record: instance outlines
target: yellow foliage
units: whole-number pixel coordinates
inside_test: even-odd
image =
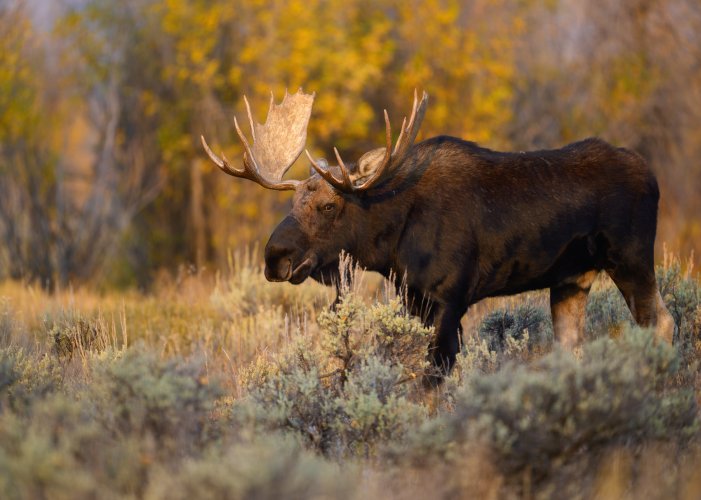
[[[569,32],[568,22],[583,22],[563,3],[550,0],[312,0],[90,0],[66,15],[43,41],[23,9],[0,9],[0,147],[30,138],[41,141],[65,164],[76,163],[66,156],[62,135],[91,111],[89,101],[96,87],[103,96],[114,78],[118,87],[120,114],[116,138],[122,162],[144,161],[143,171],[163,173],[163,188],[157,200],[142,211],[139,238],[146,239],[148,266],[168,266],[195,258],[193,230],[205,235],[208,260],[224,261],[226,248],[264,239],[289,203],[290,194],[270,193],[244,182],[227,179],[211,164],[202,167],[201,133],[236,163],[243,154],[233,126],[233,115],[245,118],[244,93],[249,97],[256,119],[263,122],[271,91],[277,100],[300,87],[317,93],[306,145],[317,155],[329,157],[335,145],[349,162],[384,142],[383,107],[388,110],[396,136],[403,115],[408,114],[414,89],[427,90],[431,102],[418,140],[445,133],[501,150],[527,144],[545,148],[597,134],[622,145],[664,133],[651,122],[654,98],[672,74],[654,57],[655,41],[633,51],[620,40],[593,56],[584,38],[568,52],[557,47],[560,32]],[[678,155],[693,157],[701,141],[691,125]],[[59,70],[48,71],[41,59],[44,40],[56,56]],[[200,171],[202,197],[193,200],[191,182]],[[305,177],[309,168],[302,158],[288,176]],[[683,239],[698,241],[697,225],[689,223]],[[586,7],[579,12],[587,22],[603,23]],[[194,213],[205,222],[195,229]],[[47,114],[47,101],[54,101],[52,112]],[[694,79],[679,79],[693,88]],[[239,120],[247,134],[247,119]],[[685,123],[695,124],[690,114]]]
[[[40,120],[39,111],[40,109],[39,76],[31,58],[27,57],[29,52],[35,44],[32,27],[27,17],[20,11],[15,11],[0,17],[0,144],[19,140],[34,136]]]
[[[506,146],[500,133],[511,118],[513,84],[515,76],[514,57],[515,32],[520,29],[518,19],[502,15],[509,7],[509,2],[494,0],[479,1],[469,4],[453,0],[399,2],[400,44],[409,55],[398,78],[398,95],[408,95],[413,88],[426,88],[431,97],[431,111],[426,117],[425,133],[446,133],[493,146]],[[489,12],[500,12],[498,17]]]

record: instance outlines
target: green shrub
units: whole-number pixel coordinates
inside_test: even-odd
[[[547,312],[531,303],[526,303],[513,308],[506,308],[493,311],[486,316],[479,327],[479,337],[486,341],[489,350],[500,353],[506,349],[509,342],[522,340],[525,333],[528,338],[529,347],[549,345],[552,341],[553,337],[551,321]]]
[[[207,380],[204,364],[194,359],[161,359],[157,354],[142,347],[135,347],[124,351],[107,350],[89,356],[91,370],[69,385],[62,383],[62,372],[54,357],[31,355],[20,349],[0,349],[0,401],[3,405],[0,415],[0,498],[84,498],[141,494],[147,482],[148,470],[153,462],[167,462],[184,453],[196,454],[214,435],[213,409],[222,389]]]
[[[369,356],[375,356],[392,366],[401,367],[403,377],[418,379],[429,366],[427,359],[428,346],[433,334],[433,329],[425,327],[420,320],[409,315],[405,309],[400,297],[393,298],[384,303],[378,303],[370,308],[364,305],[357,295],[350,293],[342,297],[334,309],[324,311],[318,315],[318,323],[322,331],[322,343],[326,355],[338,362],[339,374],[342,382],[346,380],[355,363]]]
[[[272,370],[266,363],[257,376],[247,375],[254,384],[249,385],[249,396],[253,406],[241,405],[237,408],[237,418],[253,417],[257,424],[268,428],[293,430],[312,446],[326,454],[337,455],[360,453],[367,455],[373,452],[379,443],[400,438],[416,425],[424,412],[420,405],[410,402],[407,396],[409,389],[420,377],[426,366],[427,347],[431,332],[417,320],[408,316],[398,298],[370,308],[365,307],[356,295],[349,293],[343,297],[334,309],[322,312],[317,319],[322,332],[320,347],[315,348],[308,343],[294,344]]]
[[[461,351],[456,358],[456,364],[454,369],[449,378],[455,378],[461,385],[464,377],[476,373],[491,373],[497,370],[501,363],[497,352],[490,349],[488,341],[481,338],[469,337],[466,338]],[[528,338],[526,333],[525,338]]]
[[[223,295],[191,305],[182,297],[143,297],[123,307],[118,328],[92,313],[94,301],[81,312],[54,307],[45,322],[0,306],[0,392],[0,498],[231,498],[380,496],[491,497],[530,493],[547,497],[559,492],[587,495],[600,491],[598,471],[611,467],[604,457],[612,450],[621,450],[632,470],[612,474],[623,486],[631,484],[631,475],[669,463],[685,465],[692,476],[699,462],[687,461],[699,444],[697,404],[701,317],[698,283],[672,266],[666,266],[657,274],[664,297],[680,327],[680,353],[670,346],[655,343],[650,332],[626,331],[629,311],[615,287],[592,291],[588,306],[588,337],[603,337],[584,345],[575,355],[559,351],[542,355],[552,335],[547,313],[528,298],[508,301],[517,305],[494,312],[465,341],[453,372],[437,390],[425,392],[419,382],[428,369],[427,352],[434,331],[408,315],[402,299],[388,292],[380,302],[368,305],[353,281],[345,281],[341,301],[317,315],[317,326],[292,328],[284,314],[293,304],[249,285],[250,290],[230,290],[229,300],[243,292],[243,307],[223,314],[216,309],[227,306]],[[10,345],[35,345],[42,335],[51,342],[49,354]],[[675,464],[663,491],[683,491],[667,485],[677,479],[693,485]],[[209,372],[233,374],[227,395]],[[665,449],[653,461],[642,454],[661,442]],[[124,349],[127,322],[130,337],[145,343]],[[167,356],[197,350],[208,358]],[[18,328],[15,317],[28,323]]]
[[[54,396],[36,402],[30,414],[24,417],[9,413],[0,416],[0,497],[9,499],[32,498],[78,498],[97,493],[97,486],[92,475],[81,466],[80,456],[90,455],[94,460],[94,441],[100,431],[93,423],[86,420],[79,405],[62,396]]]
[[[587,301],[585,322],[585,339],[593,339],[604,336],[611,336],[616,337],[626,328],[634,325],[634,321],[629,309],[621,293],[615,286],[611,285],[612,286],[593,291],[589,295]]]
[[[527,467],[536,472],[546,472],[554,460],[566,460],[580,450],[620,441],[633,442],[648,439],[687,439],[697,429],[696,404],[693,391],[675,388],[675,376],[679,367],[679,357],[675,349],[666,344],[655,342],[652,332],[637,330],[627,331],[618,342],[605,337],[584,346],[581,360],[575,359],[572,354],[558,350],[530,365],[508,364],[496,373],[469,377],[457,396],[455,412],[430,423],[415,440],[414,456],[424,454],[428,445],[432,453],[448,453],[457,443],[485,441],[508,470],[513,471]]]
[[[323,384],[316,366],[307,366],[304,361],[298,362],[292,361],[259,386],[250,386],[249,391],[250,401],[238,402],[233,409],[236,420],[249,419],[256,428],[261,427],[267,430],[281,429],[295,431],[309,444],[323,451],[329,450],[332,446],[332,436],[330,432],[330,424],[333,418],[333,404],[331,391]]]
[[[656,268],[657,285],[661,295],[677,326],[675,342],[687,347],[700,337],[701,333],[698,327],[699,310],[701,306],[701,287],[698,280],[693,278],[688,271],[683,273],[680,262],[676,259],[672,258],[670,262]],[[588,298],[586,314],[586,338],[594,338],[604,335],[611,335],[615,336],[627,327],[634,324],[634,320],[621,293],[611,282],[610,284],[591,292]]]
[[[104,428],[101,421],[95,418],[93,403],[87,393],[78,393],[75,398],[56,393],[34,403],[30,413],[24,416],[8,413],[0,416],[0,497],[10,499],[19,498],[110,498],[139,496],[145,486],[149,467],[160,451],[153,440],[136,435],[126,435],[114,436]],[[160,455],[161,461],[172,457]]]
[[[124,435],[135,434],[141,436],[148,434],[160,442],[172,440],[184,446],[191,441],[195,442],[205,437],[210,416],[217,399],[223,393],[218,383],[209,380],[204,362],[195,358],[184,359],[178,357],[163,359],[153,352],[138,346],[116,353],[109,352],[93,359],[93,379],[90,386],[90,392],[98,418],[106,429]]]
[[[341,393],[335,400],[335,417],[331,424],[332,428],[339,437],[353,452],[367,456],[371,455],[376,444],[400,440],[417,425],[425,416],[425,410],[419,405],[410,403],[406,396],[406,386],[398,385],[401,380],[402,372],[401,366],[392,366],[376,356],[372,356],[363,360],[358,369],[352,373]]]
[[[235,405],[235,413],[237,420],[249,418],[258,429],[293,431],[309,445],[327,455],[338,456],[349,454],[371,454],[379,443],[400,438],[417,425],[424,413],[420,406],[410,402],[406,397],[406,386],[400,383],[401,368],[391,366],[376,357],[368,357],[359,362],[351,372],[344,384],[333,383],[320,375],[316,366],[305,367],[303,362],[283,369],[260,387],[251,389],[248,402]]]
[[[527,361],[533,351],[540,351],[552,342],[553,334],[550,319],[543,309],[529,301],[518,306],[498,309],[488,314],[481,322],[476,335],[465,335],[460,353],[456,356],[456,362],[441,391],[442,403],[445,409],[452,411],[456,394],[468,378],[480,374],[494,373],[509,361]]]
[[[701,286],[698,280],[694,279],[687,273],[683,273],[679,262],[675,259],[670,265],[658,268],[657,273],[658,288],[678,328],[675,340],[681,343],[685,348],[696,341],[700,340],[699,319],[701,315]]]
[[[467,337],[464,341],[461,351],[456,358],[456,362],[449,376],[445,378],[444,384],[440,393],[440,402],[443,408],[448,411],[453,411],[457,395],[467,379],[476,375],[493,373],[500,369],[505,363],[515,361],[524,361],[528,359],[530,348],[529,331],[524,331],[518,338],[508,335],[500,352],[491,350],[488,341],[479,337]]]
[[[163,468],[153,476],[145,495],[146,499],[181,499],[186,500],[202,498],[268,499],[293,498],[350,498],[354,491],[354,472],[346,470],[342,475],[337,467],[305,451],[293,440],[279,434],[252,442],[237,444],[220,450],[212,448],[201,458],[189,459],[175,470]]]
[[[405,309],[401,297],[396,297],[384,303],[377,303],[370,309],[370,331],[373,337],[373,354],[388,362],[393,366],[403,367],[402,377],[416,378],[430,368],[426,355],[428,346],[432,340],[434,333],[433,327],[428,328],[418,319],[409,315]]]
[[[23,412],[35,401],[39,400],[60,389],[62,385],[63,371],[55,359],[47,355],[30,355],[25,349],[14,347],[0,348],[0,412],[9,409],[14,411]]]

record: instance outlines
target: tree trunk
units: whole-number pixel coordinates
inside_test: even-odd
[[[206,235],[205,220],[203,202],[203,190],[202,167],[200,159],[193,159],[191,169],[191,216],[192,228],[194,236],[194,248],[195,264],[198,271],[203,267],[206,261]]]

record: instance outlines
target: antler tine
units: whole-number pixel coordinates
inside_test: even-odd
[[[352,191],[353,189],[353,185],[350,176],[349,172],[339,153],[337,148],[334,146],[334,153],[338,162],[339,167],[343,178],[344,189]]]
[[[243,133],[239,125],[236,117],[234,117],[234,123],[236,131],[245,149],[244,158],[244,170],[239,172],[241,173],[241,177],[247,178],[256,182],[262,181],[262,184],[266,182],[259,176],[256,162],[247,139]]]
[[[201,142],[207,154],[210,158],[221,170],[230,175],[237,176],[243,176],[244,172],[236,170],[229,164],[227,158],[222,154],[222,158],[215,154],[211,149],[205,139],[203,135],[201,135]]]
[[[334,153],[338,163],[339,169],[341,170],[342,180],[337,179],[331,172],[320,165],[314,160],[308,150],[304,150],[313,167],[319,174],[324,179],[337,189],[343,192],[350,192],[354,191],[354,187],[350,175],[349,171],[341,157],[338,149],[334,146]]]
[[[339,184],[340,183],[330,172],[319,165],[317,163],[313,158],[307,149],[305,149],[305,153],[312,166],[318,174],[328,182],[333,185]]]
[[[404,136],[406,132],[406,128],[407,120],[406,116],[405,116],[402,123],[399,136],[398,137],[397,142],[393,151],[393,153],[396,152],[397,146],[398,145],[403,141]]]
[[[412,108],[412,112],[408,120],[404,117],[397,142],[392,151],[391,131],[389,117],[387,111],[384,111],[386,126],[386,145],[384,157],[379,165],[371,176],[362,184],[358,186],[354,186],[354,191],[362,191],[370,188],[386,177],[390,169],[399,165],[407,151],[412,145],[418,133],[426,109],[428,96],[424,91],[421,99],[419,102],[417,89],[414,90],[414,100]]]
[[[392,143],[391,124],[388,113],[386,109],[384,109],[384,116],[386,128],[386,146],[385,155],[383,161],[383,167],[389,164],[391,157]]]
[[[417,92],[415,88],[414,95],[414,102],[412,108],[412,112],[408,121],[402,131],[393,151],[393,159],[400,160],[406,152],[411,146],[416,138],[424,116],[427,104],[428,96],[424,91],[421,100],[419,101]]]
[[[414,125],[415,117],[417,109],[418,103],[417,89],[414,89],[414,97],[411,114],[407,124],[407,117],[405,116],[403,120],[402,127],[401,131],[394,148],[393,154],[396,154],[401,148],[403,143],[406,139],[407,135]]]
[[[348,192],[353,187],[344,164],[341,168],[342,161],[336,150],[337,159],[339,160],[339,165],[342,171],[343,180],[339,180],[327,169],[321,166],[314,160],[309,151],[305,149],[305,153],[309,160],[312,166],[319,175],[330,184],[341,191]]]
[[[243,170],[239,170],[231,166],[231,165],[222,151],[221,158],[213,152],[203,136],[201,134],[201,142],[206,152],[210,158],[221,170],[229,175],[247,179],[262,183],[265,187],[269,187],[268,183],[264,180],[259,178],[252,172],[250,168],[246,168]],[[244,164],[245,168],[248,163],[245,154],[244,157]]]
[[[417,90],[415,87],[414,92],[414,96],[412,110],[411,117],[408,125],[408,129],[410,129],[413,127],[416,115],[418,104],[418,97]]]
[[[254,141],[256,140],[254,122],[249,102],[246,96],[244,95],[243,97],[245,104],[250,127],[252,136]],[[234,116],[234,120],[236,121],[236,119]]]
[[[392,145],[391,128],[391,124],[387,110],[385,108],[384,114],[386,129],[386,144],[385,153],[381,164],[370,178],[359,186],[353,188],[355,191],[361,191],[369,188],[379,179],[383,176],[388,167],[391,162]]]

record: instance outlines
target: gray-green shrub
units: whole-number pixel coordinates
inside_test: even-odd
[[[97,462],[96,455],[100,450],[99,446],[94,446],[100,438],[100,428],[88,419],[79,404],[61,395],[53,395],[35,401],[31,412],[23,416],[8,412],[0,415],[0,497],[10,499],[33,498],[82,498],[98,492],[94,474],[81,463],[81,455]]]
[[[632,326],[634,322],[633,318],[620,291],[614,285],[598,290],[593,291],[588,295],[585,317],[585,339],[593,339],[604,336],[616,336],[627,327]]]
[[[577,360],[572,354],[558,350],[529,365],[508,364],[496,373],[469,377],[457,395],[454,413],[432,421],[415,439],[413,456],[430,453],[445,453],[455,449],[456,443],[486,442],[508,471],[519,470],[527,467],[536,472],[546,472],[554,460],[565,460],[585,448],[590,450],[600,445],[649,439],[678,439],[681,443],[696,431],[698,423],[696,418],[697,408],[693,391],[675,387],[680,355],[668,344],[656,342],[651,331],[633,329],[624,333],[621,339],[602,338],[584,346],[581,360]]]
[[[698,280],[683,272],[679,261],[674,261],[669,266],[658,268],[657,280],[660,293],[674,319],[677,326],[676,340],[685,347],[694,342],[700,340],[701,332],[699,328],[701,313],[701,286]]]
[[[202,359],[174,357],[165,360],[156,353],[141,346],[135,346],[120,352],[107,351],[104,355],[93,357],[93,373],[89,393],[94,404],[96,415],[106,429],[124,435],[150,435],[159,441],[175,440],[181,445],[204,438],[211,412],[222,391],[218,383],[208,379],[205,363]]]
[[[19,412],[25,412],[34,401],[39,400],[60,389],[62,385],[63,371],[58,361],[47,355],[33,355],[24,349],[17,347],[0,348],[0,413],[8,409]]]
[[[190,458],[175,469],[162,468],[153,475],[144,496],[148,499],[188,500],[201,498],[232,499],[331,498],[352,498],[357,482],[353,467],[346,467],[342,474],[338,467],[305,450],[294,440],[282,435],[276,434],[255,441],[239,443],[222,449],[210,448],[199,458]]]
[[[323,312],[318,321],[322,331],[321,345],[317,348],[309,344],[294,345],[273,370],[260,370],[266,375],[252,378],[255,383],[249,385],[249,405],[239,405],[236,411],[239,419],[252,416],[257,424],[268,428],[292,430],[304,438],[309,445],[334,456],[358,453],[367,455],[373,452],[378,444],[393,439],[399,439],[420,422],[425,410],[407,398],[408,388],[419,380],[426,366],[426,353],[431,331],[406,313],[399,298],[368,308],[353,293],[344,296],[334,309]]]
[[[490,351],[503,352],[507,346],[508,339],[519,340],[527,333],[530,346],[544,346],[552,342],[553,335],[551,322],[548,313],[541,308],[531,303],[526,303],[513,308],[498,309],[488,314],[482,321],[479,328],[479,335],[481,339],[485,340]]]

